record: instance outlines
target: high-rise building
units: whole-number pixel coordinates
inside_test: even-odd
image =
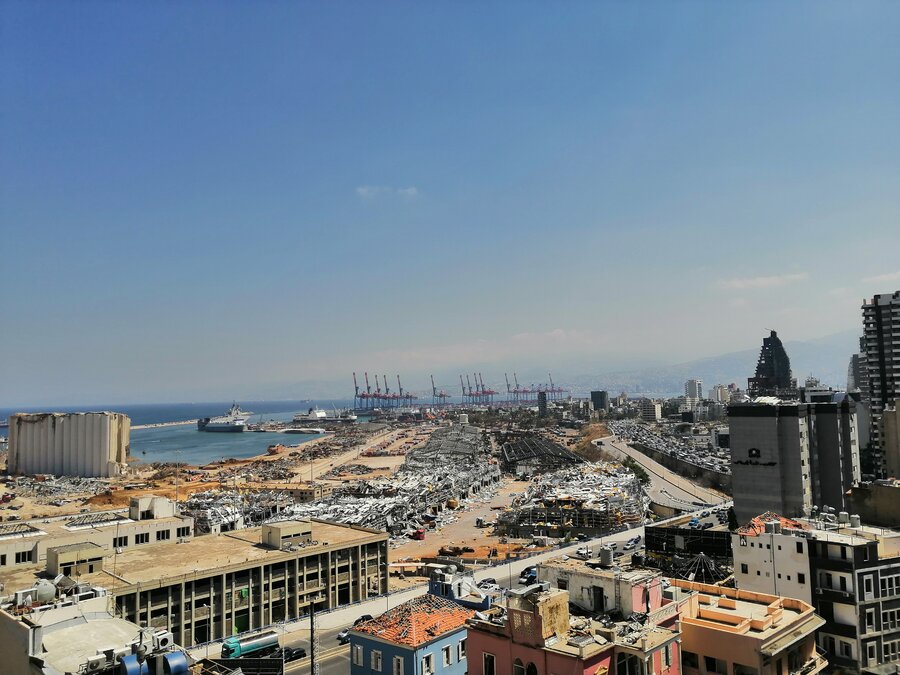
[[[793,387],[790,363],[789,358],[780,339],[777,335],[776,331],[772,330],[768,338],[764,338],[757,364],[755,376],[748,379],[748,388],[750,397],[769,396],[775,396],[788,397]]]
[[[685,395],[687,398],[699,400],[703,398],[703,381],[698,379],[690,379],[685,382],[684,389]]]
[[[546,417],[548,412],[547,403],[547,392],[543,391],[539,391],[537,396],[539,416],[540,418]]]
[[[840,402],[820,403],[803,403],[789,402],[733,404],[729,408],[729,418],[734,506],[738,520],[746,521],[760,513],[771,511],[791,517],[807,515],[813,505],[844,509],[845,494],[860,478],[860,467],[855,405],[851,398],[845,396]]]
[[[644,421],[651,422],[655,422],[660,420],[662,416],[662,407],[660,403],[646,398],[641,400],[641,417]]]
[[[879,442],[881,437],[881,416],[885,409],[900,399],[900,290],[890,294],[876,294],[871,301],[865,301],[862,308],[864,326],[863,347],[868,395],[871,405],[873,423],[872,427],[873,441]]]
[[[591,391],[590,395],[592,404],[595,411],[601,411],[608,412],[610,408],[609,395],[607,391],[602,390],[598,391]]]

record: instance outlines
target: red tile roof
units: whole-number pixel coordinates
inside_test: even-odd
[[[812,529],[805,524],[770,511],[753,518],[750,522],[735,531],[739,534],[749,536],[757,536],[765,532],[765,523],[776,521],[781,523],[782,529],[807,530]]]
[[[428,642],[443,634],[453,631],[465,625],[466,621],[474,616],[474,610],[465,608],[449,600],[428,593],[404,603],[384,613],[378,617],[355,626],[353,630],[371,635],[393,643],[415,647]]]

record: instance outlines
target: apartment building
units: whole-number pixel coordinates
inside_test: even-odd
[[[355,626],[350,632],[350,675],[370,675],[374,673],[389,673],[393,675],[466,675],[468,666],[466,621],[474,616],[475,612],[449,600],[426,593],[389,610],[378,617]]]
[[[818,646],[826,652],[834,670],[843,673],[858,673],[881,664],[900,662],[900,532],[862,525],[858,516],[828,514],[812,519],[789,519],[767,512],[736,532],[734,545],[735,583],[739,589],[774,593],[804,599],[808,598],[825,622],[818,634]]]
[[[662,416],[662,407],[660,403],[646,398],[641,400],[640,409],[641,415],[641,419],[646,422],[656,422],[660,420]]]
[[[686,675],[813,675],[827,668],[829,662],[816,650],[815,633],[824,623],[810,604],[797,599],[672,579],[666,591],[667,596],[677,605],[681,631],[681,672]]]

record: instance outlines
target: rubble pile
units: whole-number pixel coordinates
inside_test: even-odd
[[[500,478],[499,466],[491,459],[489,448],[479,429],[469,426],[437,429],[424,446],[408,452],[403,464],[394,475],[363,481],[354,481],[336,489],[333,497],[321,501],[294,505],[278,518],[315,518],[387,531],[395,536],[408,535],[417,529],[450,521],[452,517],[444,513],[446,508],[454,509],[464,500],[469,499],[496,484]]]
[[[642,522],[648,503],[638,480],[632,472],[617,464],[601,462],[588,464],[543,475],[531,482],[523,494],[515,498],[510,508],[501,513],[498,518],[497,528],[500,533],[515,537],[549,536],[562,537],[580,534],[596,536]]]
[[[21,495],[35,498],[37,503],[45,503],[49,500],[72,497],[78,495],[95,495],[103,493],[110,489],[110,482],[104,479],[64,476],[38,475],[36,476],[19,476],[14,479],[14,491]]]
[[[293,503],[290,495],[284,492],[267,490],[251,491],[212,490],[193,494],[181,507],[181,513],[193,517],[197,534],[216,533],[256,526],[281,513]]]

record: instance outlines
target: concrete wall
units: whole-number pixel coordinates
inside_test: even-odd
[[[122,413],[99,412],[64,414],[55,413],[17,414],[9,417],[9,447],[8,474],[48,474],[93,477],[108,477],[120,474],[124,470],[130,439],[130,419]]]
[[[874,483],[867,486],[853,487],[850,492],[849,507],[850,512],[861,516],[861,521],[866,524],[887,527],[896,527],[900,522],[900,484],[894,485],[881,485]]]
[[[708,487],[718,488],[730,494],[732,490],[732,475],[711,470],[661,452],[638,443],[629,443],[629,446],[644,454],[668,469],[682,476],[695,480],[699,483]]]

